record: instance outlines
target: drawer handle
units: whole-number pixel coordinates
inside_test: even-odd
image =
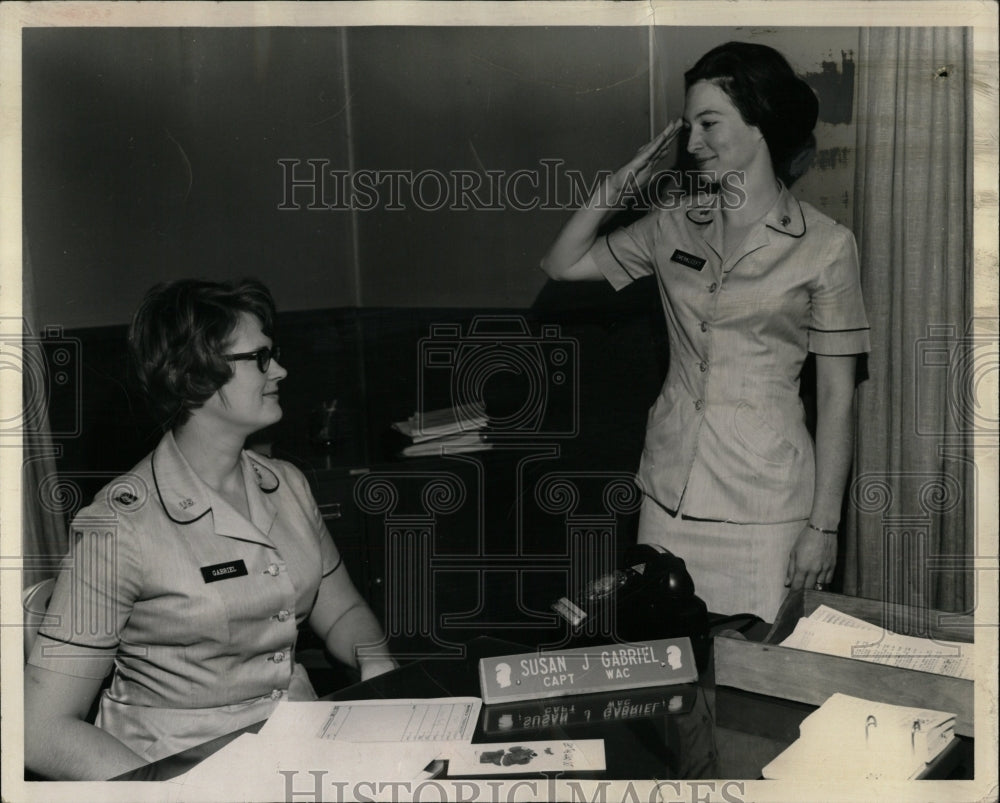
[[[339,519],[343,517],[342,508],[342,504],[338,502],[339,503],[329,503],[318,506],[322,517],[325,518]]]

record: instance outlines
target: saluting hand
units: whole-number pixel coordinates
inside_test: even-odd
[[[651,141],[640,148],[628,163],[601,182],[587,202],[577,210],[566,223],[541,263],[542,268],[551,278],[561,280],[602,279],[603,275],[595,262],[583,259],[595,241],[600,227],[618,212],[623,190],[634,194],[645,188],[652,178],[656,164],[664,157],[669,147],[683,127],[683,122],[679,119],[672,122]]]
[[[656,164],[666,155],[667,151],[683,127],[683,121],[679,118],[669,123],[656,137],[638,149],[634,157],[625,165],[618,170],[606,181],[607,202],[615,204],[624,189],[636,190],[645,188],[652,178]]]

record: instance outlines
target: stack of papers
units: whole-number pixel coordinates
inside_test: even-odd
[[[800,737],[762,771],[763,778],[771,779],[841,778],[845,780],[905,780],[919,777],[927,767],[954,739],[955,714],[940,711],[891,705],[837,693],[831,696],[819,709],[808,716],[800,725]]]
[[[410,444],[402,449],[401,454],[408,456],[438,455],[445,453],[477,451],[491,448],[485,433],[489,420],[482,405],[469,404],[433,411],[415,413],[406,420],[392,424],[393,429],[410,439]]]
[[[781,646],[939,674],[970,680],[974,679],[973,643],[934,640],[900,635],[822,604],[808,617],[801,618],[792,634],[781,642]]]
[[[329,799],[355,799],[350,790],[357,788],[365,799],[384,799],[368,797],[388,782],[417,782],[436,776],[447,764],[449,777],[542,772],[604,771],[605,767],[604,740],[550,741],[472,744],[483,700],[471,698],[393,699],[334,702],[280,702],[258,734],[243,734],[182,776],[170,780],[179,799],[288,800],[302,794],[311,799],[327,799],[315,790],[329,791]]]
[[[482,704],[481,698],[388,699],[317,703],[284,701],[278,705],[260,732],[262,736],[281,740],[304,735],[319,739],[372,743],[386,742],[413,743],[470,742],[475,730]]]
[[[348,784],[391,781],[416,781],[428,777],[428,770],[450,747],[471,743],[483,702],[478,698],[437,698],[433,699],[399,699],[340,702],[280,702],[258,734],[244,734],[171,783],[182,784],[186,793],[206,794],[224,789],[229,800],[287,800],[288,786],[312,789],[318,776],[326,789],[333,782]]]

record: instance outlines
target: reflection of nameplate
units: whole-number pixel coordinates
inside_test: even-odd
[[[479,667],[482,698],[487,704],[501,702],[694,682],[698,677],[689,638],[678,638],[620,644],[597,645],[551,652],[536,652],[480,659]]]
[[[486,706],[483,710],[483,727],[486,734],[495,734],[528,731],[542,731],[546,729],[621,721],[685,715],[692,710],[698,691],[698,686],[686,685],[626,690],[566,697],[552,702],[528,701]]]

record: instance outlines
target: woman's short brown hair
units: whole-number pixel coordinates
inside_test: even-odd
[[[684,76],[686,89],[700,81],[712,82],[724,91],[737,109],[746,124],[757,127],[764,137],[775,165],[784,161],[807,142],[817,122],[819,106],[817,97],[809,86],[795,74],[788,62],[777,50],[761,44],[741,42],[728,42],[707,52]]]
[[[128,340],[133,376],[164,431],[185,423],[193,410],[197,409],[233,376],[233,366],[224,357],[242,313],[252,314],[258,319],[265,336],[273,336],[275,305],[270,291],[259,281],[252,279],[221,283],[194,279],[183,279],[160,284],[149,290],[132,318]]]

